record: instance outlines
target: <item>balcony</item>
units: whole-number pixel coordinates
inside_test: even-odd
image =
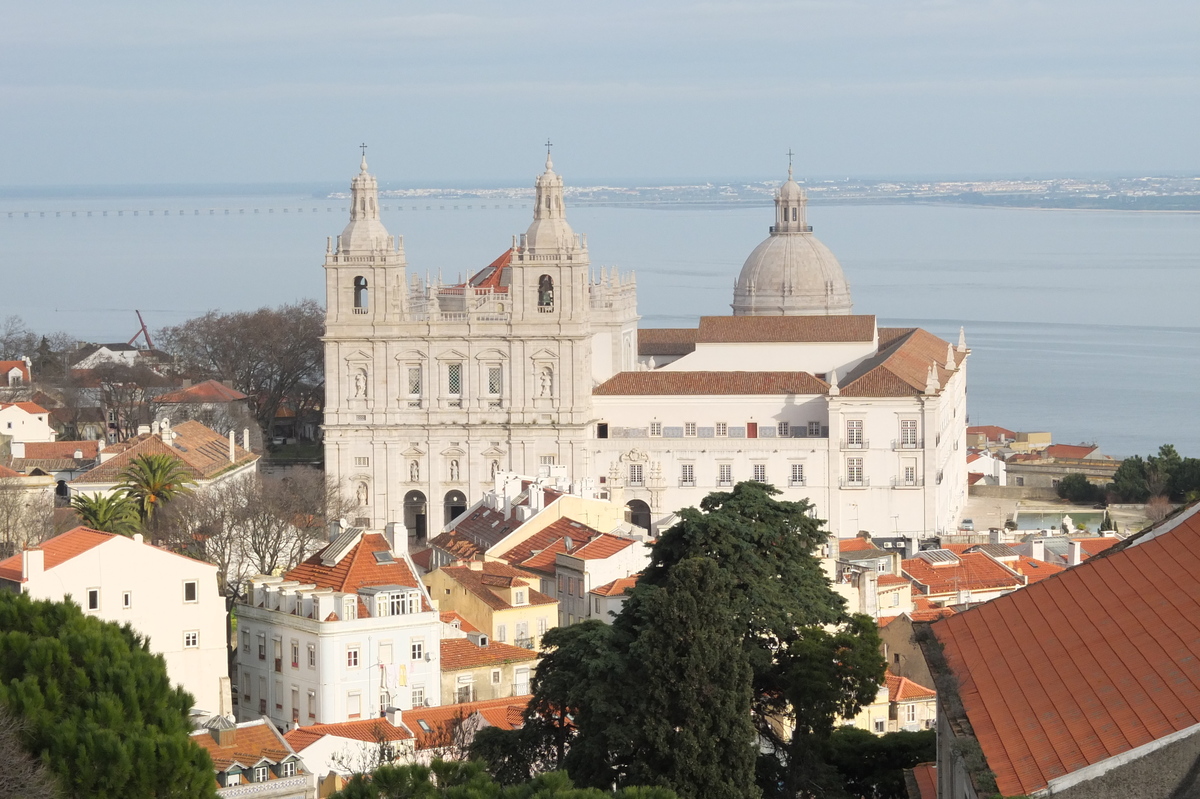
[[[680,479],[679,484],[680,487],[695,487],[696,484],[694,479]]]
[[[806,486],[806,478],[794,478],[790,479],[788,483],[789,487],[802,487]]]
[[[515,638],[513,644],[518,647],[530,650],[534,649],[534,638],[526,636],[528,637],[519,637]]]
[[[906,479],[902,478],[891,478],[891,487],[894,489],[919,488],[924,486],[924,482],[923,478]]]
[[[870,479],[865,477],[858,479],[844,478],[840,478],[839,482],[840,488],[855,489],[867,488],[870,487]]]
[[[554,307],[551,305],[538,305],[538,313],[547,314],[554,313]]]
[[[906,440],[903,439],[899,440],[893,440],[892,447],[894,451],[917,450],[924,448],[924,443],[922,439],[912,439]]]
[[[353,314],[358,315],[364,315],[368,313],[368,309],[364,307],[354,307],[353,310]]]
[[[869,440],[864,438],[860,439],[854,440],[842,440],[840,445],[842,450],[861,450],[869,448]]]

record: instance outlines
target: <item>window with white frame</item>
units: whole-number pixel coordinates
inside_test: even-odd
[[[316,662],[316,648],[314,644],[308,644],[307,649],[308,656],[307,661],[309,668],[315,668]]]
[[[548,622],[546,617],[539,617],[537,621],[537,633],[539,637],[545,634],[547,630]]]
[[[411,699],[413,707],[423,707],[425,703],[425,690],[423,684],[414,684],[411,689]]]
[[[357,467],[367,467],[370,465],[370,461],[369,457],[365,456],[355,456],[354,459],[354,465]]]
[[[418,365],[409,365],[407,368],[407,379],[406,383],[408,402],[409,407],[420,407],[420,402],[422,394],[422,368]]]
[[[662,437],[662,423],[656,421],[654,422],[650,422],[649,427],[649,436],[654,437]]]
[[[882,719],[874,719],[874,731],[877,733],[886,733],[886,720]]]
[[[684,429],[684,435],[687,437],[695,437],[697,434],[697,426],[695,422],[685,422]]]
[[[846,420],[846,442],[848,447],[862,447],[864,439],[863,436],[863,420]]]
[[[753,478],[754,481],[765,483],[767,479],[766,468],[766,464],[762,463],[755,463],[752,468]]]
[[[280,764],[279,771],[280,777],[290,777],[295,775],[296,771],[296,765],[295,761],[288,760]]]
[[[300,647],[298,641],[291,641],[290,647],[291,653],[291,664],[292,668],[299,668],[300,664]]]
[[[917,708],[916,704],[908,704],[905,708],[905,717],[907,723],[915,723],[917,720]]]
[[[423,660],[425,653],[425,644],[423,639],[413,639],[411,643],[411,660],[416,661]]]
[[[349,668],[357,668],[360,664],[360,650],[358,646],[352,646],[347,648],[346,653],[346,666]]]
[[[342,620],[352,620],[357,618],[357,599],[354,597],[345,597],[343,601],[343,609]]]
[[[723,486],[728,486],[732,484],[732,464],[726,463],[720,463],[718,466],[718,485]]]
[[[250,653],[250,634],[249,630],[242,630],[242,651],[246,653]]]
[[[807,431],[808,437],[820,437],[822,425],[819,421],[811,421],[807,423]]]
[[[499,685],[501,682],[501,669],[493,669],[491,672],[491,684],[495,685]]]
[[[790,484],[794,486],[801,486],[805,484],[804,463],[792,463],[790,466]]]
[[[642,486],[644,482],[644,468],[643,464],[637,463],[629,464],[629,486]]]
[[[122,595],[122,607],[125,609],[130,609],[132,606],[132,591],[125,591]]]
[[[791,429],[789,421],[777,422],[777,437],[788,438],[786,437],[791,437]]]
[[[514,591],[514,605],[523,605],[527,604],[526,599],[526,591],[518,589]]]
[[[848,458],[846,462],[846,477],[848,485],[863,485],[863,458]]]
[[[315,690],[308,690],[307,695],[307,703],[308,717],[311,719],[316,717],[316,694]]]
[[[691,486],[695,484],[695,479],[694,464],[689,463],[681,464],[680,475],[680,479],[681,485],[687,486]]]
[[[717,437],[728,437],[728,425],[724,422],[715,422],[714,435]]]
[[[506,624],[497,624],[495,628],[495,640],[499,642],[507,642],[507,629]],[[568,580],[568,590],[570,590],[569,577]]]
[[[540,455],[539,458],[539,465],[546,466],[552,466],[556,464],[556,455]]]
[[[360,718],[362,710],[361,699],[361,692],[355,691],[347,694],[347,716],[352,719]]]
[[[917,433],[917,420],[913,419],[905,419],[900,421],[900,444],[902,448],[916,448],[918,444]]]
[[[903,471],[903,481],[906,486],[916,486],[916,468],[915,464],[905,464]]]
[[[191,649],[198,648],[198,631],[184,631],[184,649]]]

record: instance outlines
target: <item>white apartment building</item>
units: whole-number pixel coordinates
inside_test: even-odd
[[[635,279],[590,269],[587,242],[566,223],[562,179],[548,160],[536,182],[532,224],[496,259],[461,285],[430,284],[408,273],[402,245],[379,220],[376,182],[363,163],[351,186],[352,219],[324,257],[327,282],[325,446],[327,467],[350,495],[359,498],[359,524],[401,523],[420,540],[449,524],[503,472],[558,473],[628,507],[633,522],[653,530],[709,493],[749,478],[771,483],[789,500],[809,499],[835,535],[868,530],[881,534],[934,535],[956,527],[966,496],[966,362],[969,352],[961,335],[956,346],[921,329],[879,327],[873,315],[852,315],[848,284],[834,255],[811,234],[804,192],[790,175],[776,196],[775,222],[740,270],[730,317],[704,317],[696,329],[637,330]]]
[[[394,548],[390,530],[381,534],[350,527],[315,555],[281,577],[260,575],[251,579],[250,603],[238,605],[237,673],[240,717],[245,720],[265,715],[282,728],[318,723],[327,724],[377,717],[389,708],[405,709],[440,704],[439,646],[442,622],[406,551]]]
[[[0,562],[0,588],[22,591],[33,598],[61,601],[68,596],[89,615],[120,624],[130,624],[135,631],[148,639],[151,651],[164,657],[169,677],[193,696],[196,709],[210,715],[230,712],[225,601],[218,591],[217,566],[160,549],[145,542],[139,533],[129,538],[79,526]]]
[[[33,402],[24,402],[8,403],[0,402],[0,437],[8,437],[13,443],[40,442],[54,442],[56,435],[49,422],[49,411]]]

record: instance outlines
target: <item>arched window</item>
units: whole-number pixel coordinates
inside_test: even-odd
[[[551,210],[551,199],[548,193],[545,198],[545,206],[547,210]]]
[[[538,309],[544,312],[553,308],[554,304],[554,286],[552,277],[546,274],[539,276],[538,287]]]
[[[361,308],[363,312],[367,309],[369,300],[368,283],[365,277],[361,276],[357,276],[354,280],[354,307],[358,312]]]
[[[426,497],[422,492],[413,490],[407,493],[404,498],[404,522],[410,537],[414,538],[418,541],[424,541],[426,537]]]
[[[798,221],[798,209],[794,207],[791,210],[791,221]]]

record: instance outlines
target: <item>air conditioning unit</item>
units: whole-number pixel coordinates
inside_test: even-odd
[[[424,660],[427,662],[431,662],[433,659],[433,655],[432,651],[426,651],[424,655]]]

